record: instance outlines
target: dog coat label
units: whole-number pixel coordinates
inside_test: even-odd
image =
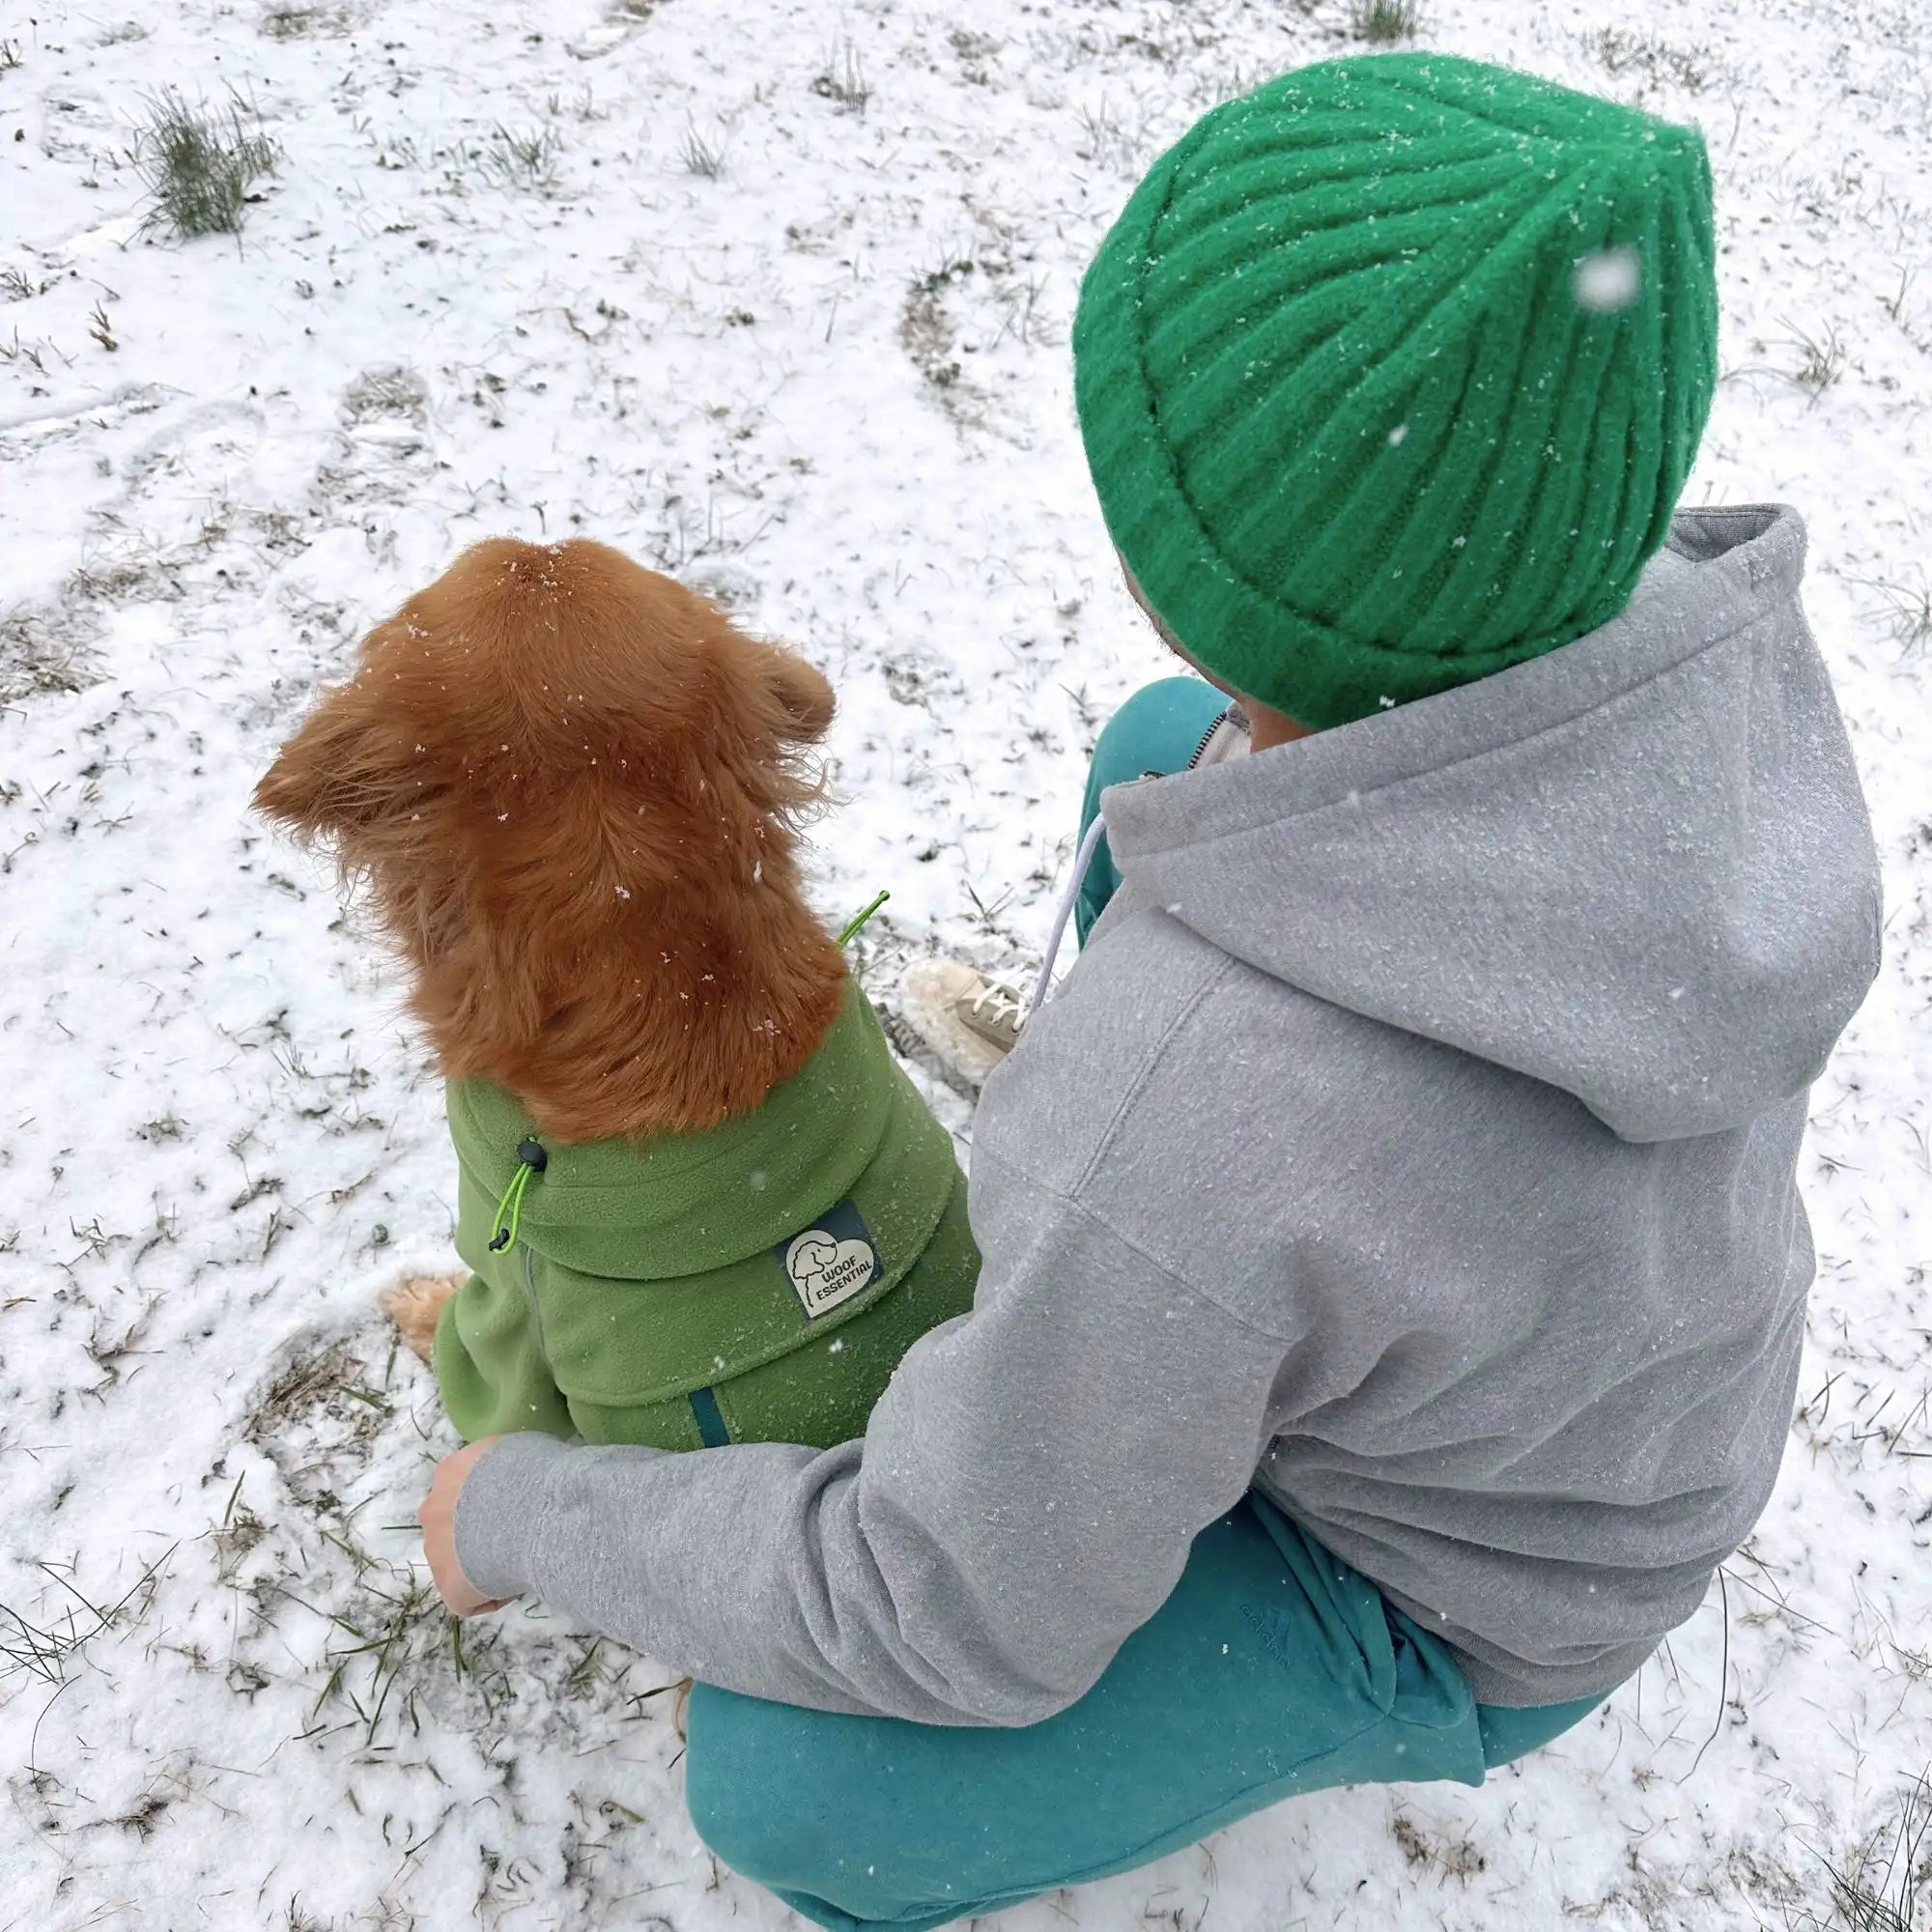
[[[830,1209],[814,1225],[772,1249],[810,1321],[816,1319],[859,1293],[875,1279],[880,1267],[876,1248],[854,1205],[848,1200]]]

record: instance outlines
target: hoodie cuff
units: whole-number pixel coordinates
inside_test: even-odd
[[[534,1583],[536,1535],[547,1512],[547,1492],[552,1464],[566,1445],[544,1434],[526,1433],[508,1436],[486,1452],[469,1470],[458,1497],[453,1529],[457,1559],[466,1579],[488,1597],[508,1599],[526,1593]]]

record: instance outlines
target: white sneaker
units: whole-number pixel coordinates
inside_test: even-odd
[[[1016,1044],[1026,1019],[1021,994],[1013,987],[954,959],[935,957],[915,962],[903,978],[895,1007],[895,1037],[902,1048],[931,1058],[950,1084],[975,1094]]]

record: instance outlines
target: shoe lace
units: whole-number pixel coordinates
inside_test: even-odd
[[[1023,1011],[1017,990],[998,981],[988,981],[973,999],[970,1009],[974,1017],[986,1019],[997,1025],[1012,1024],[1016,1029]]]

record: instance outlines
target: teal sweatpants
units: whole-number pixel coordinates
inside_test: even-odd
[[[696,1832],[729,1867],[759,1882],[809,1921],[840,1932],[887,1926],[912,1932],[996,1910],[1037,1893],[1121,1872],[1185,1846],[1252,1812],[1303,1793],[1349,1784],[1443,1779],[1480,1785],[1486,1769],[1530,1750],[1582,1719],[1602,1698],[1528,1711],[1479,1707],[1448,1650],[1263,1499],[1253,1496],[1199,1536],[1179,1584],[1156,1615],[1129,1636],[1095,1685],[1068,1710],[1028,1728],[956,1728],[811,1712],[696,1685],[688,1709],[687,1801]]]
[[[1228,710],[1230,699],[1200,678],[1180,676],[1160,680],[1136,692],[1102,728],[1092,759],[1083,801],[1080,829],[1083,838],[1099,810],[1101,793],[1109,786],[1150,776],[1168,776],[1186,767],[1202,747],[1214,723]],[[1075,906],[1075,929],[1081,944],[1121,882],[1103,833],[1094,852]]]
[[[1583,1719],[1603,1698],[1520,1711],[1477,1705],[1450,1652],[1264,1499],[1254,1495],[1198,1536],[1179,1582],[1159,1611],[1128,1638],[1094,1686],[1065,1712],[1024,1729],[957,1728],[812,1712],[696,1685],[688,1708],[687,1800],[696,1830],[722,1861],[830,1932],[917,1932],[1143,1864],[1265,1806],[1310,1791],[1358,1783],[1445,1779],[1480,1785],[1486,1770],[1533,1749]],[[1142,689],[1107,724],[1094,750],[1083,814],[1083,833],[1108,785],[1186,767],[1228,701],[1200,679],[1172,678]],[[1082,940],[1120,882],[1102,838],[1076,907]]]

